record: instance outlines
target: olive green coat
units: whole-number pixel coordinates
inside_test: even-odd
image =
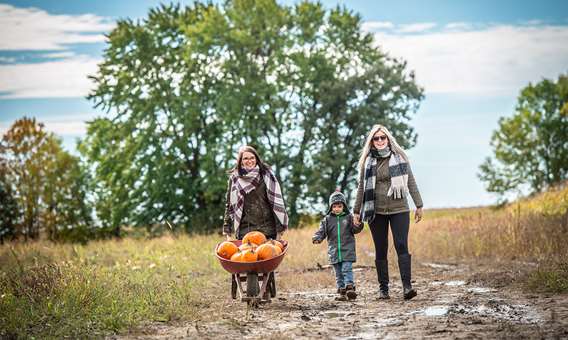
[[[391,185],[391,180],[389,172],[389,157],[378,160],[376,169],[377,169],[375,189],[375,214],[380,214],[385,215],[410,211],[406,195],[399,199],[395,199],[391,196],[387,196],[387,192]],[[408,189],[416,207],[420,209],[423,205],[422,199],[410,166],[409,165],[408,182]],[[360,214],[363,196],[364,172],[361,172],[359,179],[356,200],[354,207],[354,213]]]

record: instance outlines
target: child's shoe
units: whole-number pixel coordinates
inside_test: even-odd
[[[355,290],[355,286],[352,284],[348,284],[345,289],[346,293],[345,293],[347,297],[349,300],[353,300],[356,299],[357,295],[356,291]]]
[[[346,293],[346,288],[338,288],[337,290],[338,296],[334,299],[337,301],[345,301],[347,300]]]

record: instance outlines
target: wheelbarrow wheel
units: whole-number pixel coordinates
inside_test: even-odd
[[[237,287],[238,289],[237,283],[235,277],[235,275],[231,275],[231,295],[232,299],[236,299],[237,297]]]
[[[270,295],[273,299],[276,295],[276,291],[275,276],[274,272],[271,272],[269,275],[269,279],[268,286],[270,294]]]
[[[256,273],[247,273],[247,287],[246,291],[248,297],[256,297],[259,293],[260,289],[258,279],[258,274]]]

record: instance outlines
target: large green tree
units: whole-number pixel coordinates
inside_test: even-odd
[[[537,192],[567,179],[568,171],[568,75],[560,75],[556,81],[545,79],[536,84],[530,84],[521,91],[514,114],[510,117],[504,117],[499,119],[499,128],[492,134],[491,143],[495,157],[488,157],[480,167],[479,178],[486,183],[487,190],[503,197],[508,193],[515,191],[522,191],[527,188],[532,192]]]
[[[299,212],[324,201],[335,187],[353,188],[356,161],[363,137],[373,124],[382,123],[391,127],[404,146],[411,147],[415,142],[416,135],[408,123],[422,97],[422,92],[404,63],[390,57],[375,46],[372,35],[361,32],[361,18],[344,8],[325,10],[321,4],[306,1],[293,6],[282,6],[271,0],[228,0],[221,6],[196,2],[192,7],[165,6],[152,10],[144,21],[121,20],[110,35],[104,61],[93,79],[97,86],[89,98],[109,112],[109,116],[92,122],[81,150],[94,169],[93,186],[97,186],[98,208],[100,219],[115,227],[124,224],[144,225],[170,220],[194,230],[219,226],[223,210],[228,168],[233,165],[236,151],[242,144],[250,144],[256,147],[281,180],[293,223]]]

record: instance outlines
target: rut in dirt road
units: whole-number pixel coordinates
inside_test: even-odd
[[[156,330],[152,337],[177,338],[203,338],[236,337],[251,339],[267,335],[278,338],[340,338],[353,339],[398,338],[535,338],[558,338],[567,337],[568,300],[566,296],[552,300],[534,296],[524,296],[517,292],[480,286],[470,282],[473,273],[471,267],[430,263],[416,264],[414,271],[415,283],[419,295],[411,301],[403,301],[399,276],[391,275],[391,300],[376,300],[378,286],[374,270],[370,268],[356,269],[359,297],[353,302],[336,301],[334,289],[295,291],[280,290],[277,297],[269,304],[262,305],[257,309],[247,309],[246,304],[239,301],[227,300],[227,311],[241,309],[243,313],[227,312],[219,321],[194,323],[180,328],[163,327]],[[283,273],[279,276],[283,280],[300,280],[298,274]]]

